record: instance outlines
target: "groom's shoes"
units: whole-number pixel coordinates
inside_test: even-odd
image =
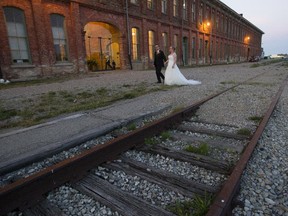
[[[155,83],[163,83],[161,81],[159,82],[159,81]]]

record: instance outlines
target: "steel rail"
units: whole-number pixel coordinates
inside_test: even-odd
[[[113,160],[122,153],[136,146],[142,145],[147,137],[151,137],[160,133],[161,131],[166,130],[174,126],[193,114],[199,107],[206,102],[259,76],[263,73],[248,79],[224,90],[209,96],[193,104],[182,110],[162,118],[132,132],[117,138],[102,145],[98,145],[72,158],[62,161],[26,178],[17,181],[1,188],[0,189],[0,215],[4,215],[12,211],[17,209],[21,211],[26,209],[34,205],[43,199],[45,194],[54,189],[68,182],[76,182],[85,176],[89,170],[104,162]]]
[[[274,97],[273,97],[269,107],[262,120],[253,135],[251,139],[233,170],[230,176],[229,176],[221,190],[218,193],[215,198],[213,203],[210,207],[209,211],[205,216],[217,216],[232,215],[232,210],[233,210],[231,205],[234,198],[240,186],[240,182],[242,174],[247,165],[252,154],[258,142],[261,137],[264,130],[272,114],[275,109],[278,102],[288,82],[288,75],[281,85],[278,91]]]

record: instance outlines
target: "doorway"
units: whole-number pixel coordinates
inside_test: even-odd
[[[112,70],[115,62],[115,68],[121,68],[120,61],[120,51],[119,47],[120,33],[119,29],[112,25],[107,23],[99,22],[91,22],[86,24],[84,28],[85,32],[85,39],[86,55],[87,61],[97,64],[96,69],[93,70]]]
[[[182,48],[183,52],[183,63],[184,67],[186,65],[188,65],[188,39],[187,37],[183,37],[183,44],[182,42],[183,46]]]

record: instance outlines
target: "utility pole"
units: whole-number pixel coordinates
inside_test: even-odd
[[[127,31],[128,47],[128,58],[131,70],[133,69],[131,59],[131,43],[130,32],[129,17],[128,6],[129,8],[128,1],[129,0],[126,0],[126,21]]]

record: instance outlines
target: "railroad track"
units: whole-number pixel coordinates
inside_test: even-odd
[[[67,210],[58,206],[55,194],[60,193],[59,187],[63,187],[73,192],[80,192],[82,196],[98,202],[112,209],[116,215],[177,215],[177,206],[180,202],[193,204],[195,200],[205,200],[211,205],[207,215],[224,215],[229,213],[234,196],[238,189],[241,175],[268,121],[287,82],[287,78],[282,84],[272,101],[268,110],[254,134],[250,136],[238,135],[237,128],[227,125],[217,125],[206,122],[195,121],[193,115],[202,104],[242,84],[241,83],[204,99],[184,109],[149,124],[132,132],[116,138],[102,145],[98,145],[72,158],[60,162],[26,178],[21,179],[0,188],[0,215],[4,215],[12,211],[19,211],[26,215],[65,215]],[[159,196],[167,197],[167,203],[175,203],[168,206],[160,200]],[[153,194],[144,190],[147,185],[155,188]],[[95,209],[89,212],[93,215]]]

